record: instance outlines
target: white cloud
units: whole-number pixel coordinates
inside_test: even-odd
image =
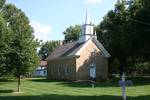
[[[43,41],[44,42],[45,42],[50,39],[50,35],[52,31],[52,30],[51,26],[42,24],[36,21],[31,21],[30,24],[34,29],[34,33],[33,33],[35,37],[36,38]]]
[[[86,4],[88,5],[95,4],[99,4],[104,0],[86,0]]]

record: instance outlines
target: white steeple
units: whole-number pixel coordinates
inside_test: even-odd
[[[88,12],[86,12],[85,22],[82,26],[82,33],[80,35],[79,39],[79,43],[85,42],[91,37],[94,35],[94,27],[90,20],[90,16]]]
[[[85,24],[90,24],[91,22],[89,13],[86,11],[86,15]]]
[[[94,35],[97,40],[97,36],[96,29]]]

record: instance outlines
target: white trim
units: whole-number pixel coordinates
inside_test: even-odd
[[[78,53],[77,51],[75,55],[77,56],[80,55],[80,54],[85,47],[87,47],[93,37],[92,37],[87,41],[86,42],[78,51]]]
[[[91,40],[97,47],[98,47],[98,49],[102,51],[102,52],[105,56],[106,57],[111,57],[111,56],[103,46],[93,35],[80,49],[75,55],[78,56],[80,55],[84,48],[88,46]]]
[[[102,52],[105,56],[106,57],[111,57],[111,56],[103,46],[95,37],[91,40],[95,43],[95,44]]]
[[[80,56],[78,55],[73,55],[69,56],[61,57],[53,59],[49,59],[46,61],[53,61],[66,59],[77,58]]]

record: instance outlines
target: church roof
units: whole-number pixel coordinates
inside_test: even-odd
[[[78,43],[78,41],[76,41],[74,42],[68,43],[61,46],[55,49],[47,58],[47,60],[52,60],[65,57],[70,57],[75,56],[76,52],[85,44],[83,43]]]
[[[106,57],[110,57],[110,55],[102,45],[95,37],[91,37],[87,42],[80,43],[77,41],[65,44],[55,49],[47,58],[47,60],[53,60],[62,58],[67,57],[76,57],[80,55],[76,55],[77,52],[83,47],[84,47],[85,44],[90,40],[92,40],[95,44],[102,52],[105,58]]]
[[[51,60],[62,59],[67,58],[78,57],[82,54],[82,50],[88,45],[90,44],[88,44],[91,40],[97,47],[102,53],[104,57],[110,57],[110,55],[102,45],[96,38],[96,36],[94,36],[93,31],[94,31],[93,29],[93,25],[91,25],[90,17],[88,12],[86,12],[85,24],[82,27],[82,34],[79,39],[79,41],[77,41],[65,44],[57,48],[48,56],[46,60]],[[89,35],[90,33],[90,37]]]
[[[94,36],[92,39],[92,40],[95,44],[102,52],[104,55],[104,57],[111,57],[111,56],[103,46]]]

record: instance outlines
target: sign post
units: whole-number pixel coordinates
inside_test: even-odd
[[[126,100],[126,83],[125,78],[125,74],[123,72],[122,79],[122,94],[123,100]]]
[[[130,80],[128,80],[126,81],[125,77],[126,79],[125,73],[123,73],[122,76],[122,80],[119,81],[119,85],[121,86],[122,90],[122,99],[125,100],[126,100],[126,86],[132,86],[133,84],[134,83]]]

